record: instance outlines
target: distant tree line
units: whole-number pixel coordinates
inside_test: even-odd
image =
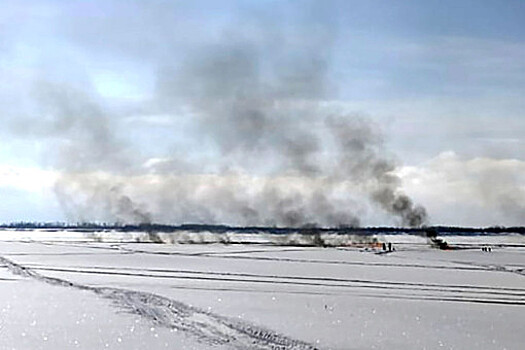
[[[434,235],[491,235],[512,233],[517,234],[525,234],[525,226],[515,226],[507,227],[503,226],[477,227],[442,226],[431,226],[419,228],[397,227],[338,227],[334,228],[320,227],[304,227],[294,228],[290,227],[236,226],[201,224],[185,224],[179,225],[148,223],[136,224],[85,222],[73,223],[55,222],[14,222],[1,224],[0,229],[28,230],[33,229],[62,230],[86,230],[93,231],[114,230],[122,232],[133,232],[138,231],[170,233],[169,232],[185,231],[200,232],[205,231],[217,233],[233,232],[242,233],[257,233],[288,234],[292,233],[313,234],[325,233],[370,235],[377,234],[398,234],[427,235],[429,231]]]

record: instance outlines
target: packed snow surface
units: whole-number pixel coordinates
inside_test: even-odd
[[[430,248],[423,238],[399,235],[378,237],[379,242],[392,242],[396,251],[385,253],[379,248],[360,245],[335,248],[276,246],[265,244],[175,244],[133,243],[136,237],[89,236],[76,232],[2,231],[0,237],[0,349],[337,349],[522,349],[525,342],[525,240],[523,236],[447,237],[448,241],[464,249],[443,251]],[[481,251],[484,246],[491,246],[492,252]]]

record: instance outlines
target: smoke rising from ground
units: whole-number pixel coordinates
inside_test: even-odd
[[[335,86],[329,79],[331,42],[336,30],[328,21],[310,26],[300,22],[284,26],[262,17],[256,28],[250,31],[228,31],[208,44],[188,50],[174,63],[159,62],[156,95],[141,110],[162,111],[167,118],[178,119],[181,109],[190,114],[199,139],[217,154],[214,170],[184,157],[185,149],[176,156],[159,156],[172,166],[163,169],[151,167],[140,151],[141,147],[120,126],[118,116],[97,99],[65,85],[46,82],[37,84],[36,93],[41,115],[40,122],[32,127],[51,138],[57,152],[53,157],[53,166],[61,175],[54,189],[70,220],[93,220],[135,223],[155,221],[175,223],[191,222],[245,225],[314,226],[358,226],[366,206],[361,203],[368,200],[375,210],[379,209],[393,216],[400,225],[421,226],[428,220],[424,208],[416,205],[400,189],[401,181],[394,173],[396,164],[384,149],[380,129],[360,114],[342,115],[322,107],[322,102]],[[158,139],[151,134],[151,142],[172,143],[170,139]],[[191,164],[192,172],[180,171]]]

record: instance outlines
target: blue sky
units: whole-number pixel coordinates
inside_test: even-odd
[[[323,118],[335,115],[365,117],[382,135],[381,156],[393,161],[402,183],[399,188],[428,209],[431,223],[475,225],[525,225],[525,182],[523,171],[525,160],[525,73],[525,2],[509,1],[80,1],[1,1],[0,7],[0,112],[4,121],[0,137],[0,195],[3,201],[0,221],[25,220],[121,220],[109,198],[93,192],[94,185],[59,182],[73,174],[96,172],[112,185],[152,213],[154,220],[185,221],[182,208],[171,214],[162,210],[159,198],[149,198],[146,184],[141,194],[128,189],[141,175],[170,176],[241,173],[245,176],[281,176],[297,170],[280,156],[292,151],[289,146],[247,149],[248,141],[235,139],[256,132],[238,126],[244,119],[234,120],[215,116],[238,110],[245,105],[228,105],[233,94],[258,105],[269,118],[282,118],[273,136],[264,136],[265,142],[282,142],[305,134],[324,140]],[[397,223],[371,203],[350,209],[362,217],[363,224]],[[190,220],[225,220],[233,217],[193,203]],[[321,141],[323,150],[311,155],[321,164],[329,163],[332,151],[328,141]],[[84,211],[89,200],[99,201],[97,213]],[[83,198],[82,205],[71,197]],[[295,130],[291,137],[286,128]],[[28,181],[40,185],[27,186]]]

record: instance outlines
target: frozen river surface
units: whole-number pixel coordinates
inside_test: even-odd
[[[283,247],[262,245],[172,244],[101,242],[23,236],[13,232],[3,235],[0,245],[0,349],[312,349],[523,349],[525,342],[525,252],[523,237],[510,238],[513,244],[496,245],[497,240],[492,238],[493,249],[491,253],[481,251],[484,237],[466,239],[470,249],[439,251],[417,242],[396,243],[396,252],[381,254],[360,248]]]

